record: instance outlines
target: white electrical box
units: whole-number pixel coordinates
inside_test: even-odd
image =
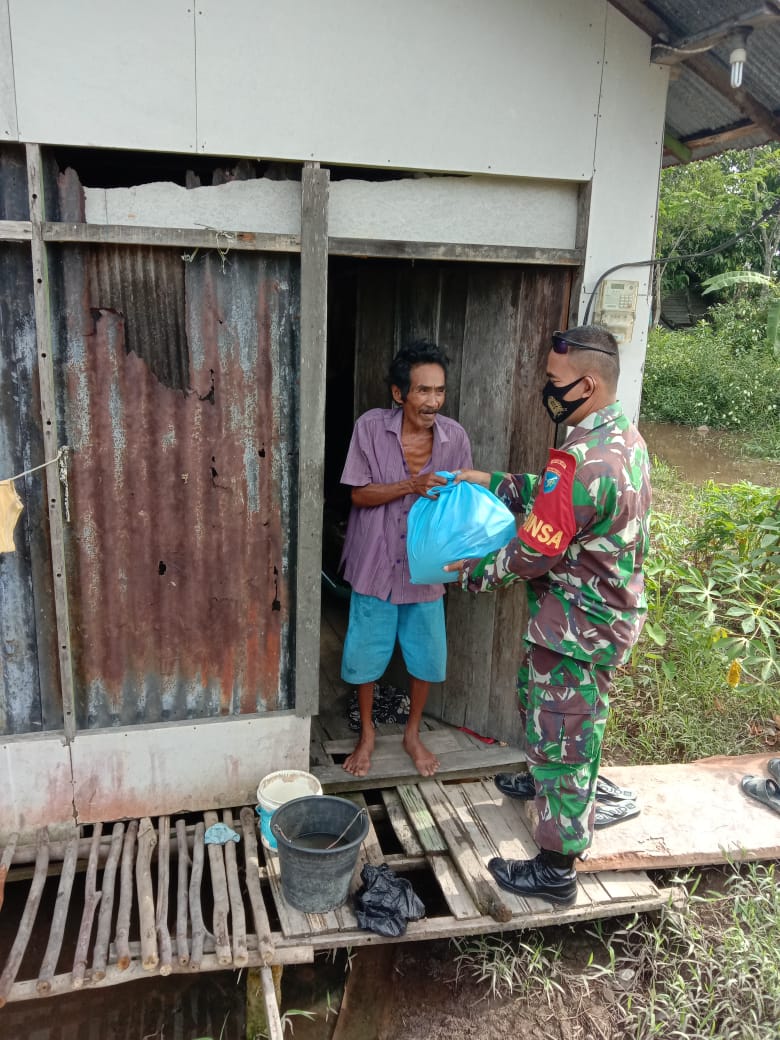
[[[605,327],[614,335],[619,345],[632,340],[639,284],[638,281],[615,280],[605,280],[600,286],[595,318],[595,323]]]

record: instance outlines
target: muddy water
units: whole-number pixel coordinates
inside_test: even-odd
[[[746,457],[741,454],[741,446],[748,438],[741,435],[714,430],[669,424],[640,422],[640,431],[646,440],[650,453],[678,470],[684,480],[693,483],[702,483],[709,480],[725,484],[747,481],[763,486],[780,487],[780,463]]]

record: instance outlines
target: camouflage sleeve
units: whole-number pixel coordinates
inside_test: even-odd
[[[493,591],[519,579],[529,581],[539,578],[558,564],[579,532],[591,525],[597,515],[602,490],[598,480],[595,487],[589,487],[577,479],[577,462],[573,455],[566,452],[552,450],[542,481],[537,480],[537,493],[533,499],[532,507],[517,535],[507,546],[480,559],[469,560],[464,563],[461,574],[461,586],[471,591]]]
[[[496,472],[491,475],[490,489],[509,509],[513,514],[525,514],[536,493],[539,483],[539,476],[534,474],[523,474],[513,475],[500,472]]]
[[[493,552],[480,559],[476,558],[464,561],[461,572],[461,587],[465,590],[477,592],[494,591],[520,580],[529,581],[541,576],[553,567],[563,557],[563,553],[550,557],[528,547],[518,538],[514,538],[503,548]]]

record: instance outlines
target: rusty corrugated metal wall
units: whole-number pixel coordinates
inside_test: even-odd
[[[299,291],[298,258],[261,255],[200,253],[187,263],[179,251],[159,248],[62,246],[50,255],[56,319],[58,406],[64,438],[73,449],[69,464],[68,581],[78,726],[82,728],[241,714],[288,707],[291,651],[289,573],[294,489],[297,483],[296,420]]]

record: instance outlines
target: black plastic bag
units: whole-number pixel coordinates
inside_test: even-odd
[[[413,890],[409,881],[396,875],[385,863],[377,867],[367,864],[361,870],[362,886],[355,895],[356,917],[360,927],[388,937],[396,937],[405,933],[407,921],[421,919],[425,914],[425,907]]]

